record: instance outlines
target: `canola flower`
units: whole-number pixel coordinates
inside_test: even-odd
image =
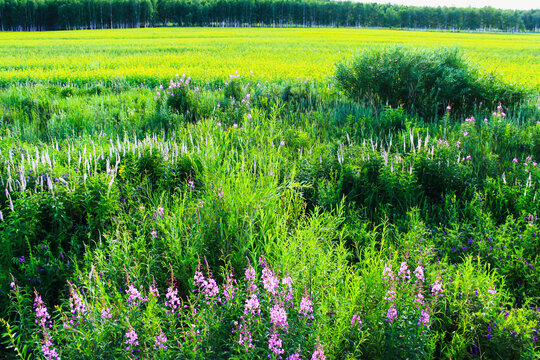
[[[388,42],[416,47],[459,46],[483,71],[502,74],[506,81],[529,84],[538,89],[540,85],[540,61],[537,55],[539,34],[504,34],[403,31],[363,29],[275,29],[165,28],[151,29],[101,30],[19,33],[0,33],[0,83],[34,82],[39,81],[77,84],[127,82],[137,85],[143,83],[154,85],[176,76],[179,69],[202,81],[214,81],[235,72],[257,80],[292,80],[299,78],[324,81],[334,72],[334,63],[357,52],[360,48],[375,47]],[[167,89],[159,89],[160,95]]]

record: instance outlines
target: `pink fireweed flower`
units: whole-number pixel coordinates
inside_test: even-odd
[[[285,309],[279,304],[275,304],[271,309],[270,314],[270,318],[271,322],[275,328],[280,327],[284,328],[285,330],[289,330],[288,329],[287,315]]]
[[[252,293],[250,297],[246,300],[244,308],[244,313],[247,315],[256,315],[260,314],[260,305],[257,294],[256,293]]]
[[[270,294],[275,295],[277,294],[277,289],[279,285],[279,279],[278,277],[273,275],[273,273],[271,269],[267,267],[265,267],[262,271],[262,281],[264,289],[266,289]]]
[[[294,353],[287,357],[286,360],[301,360],[301,356],[300,353],[296,352],[297,353]]]
[[[405,281],[408,281],[410,278],[410,271],[406,262],[402,262],[400,266],[400,269],[397,275]]]
[[[125,334],[126,340],[125,339],[125,344],[127,344],[126,350],[131,352],[132,353],[134,352],[134,348],[139,344],[138,340],[138,336],[134,329],[132,328],[131,327],[130,331]]]
[[[178,297],[178,290],[173,286],[171,286],[167,289],[165,305],[168,309],[167,312],[174,314],[179,308],[181,304],[181,302],[179,298]]]
[[[155,230],[151,232],[151,237],[153,238],[157,238],[157,230],[156,232]]]
[[[204,288],[206,282],[205,278],[203,274],[200,270],[196,270],[195,272],[194,279],[194,285],[195,285],[200,288]]]
[[[234,323],[236,327],[236,330],[232,330],[238,332],[239,335],[238,344],[244,346],[246,353],[249,349],[254,348],[254,346],[252,342],[252,335],[248,325],[242,317],[242,322],[240,325],[237,320]]]
[[[289,276],[285,276],[287,277],[282,278],[281,282],[282,284],[283,285],[288,287],[289,288],[293,287],[292,286],[292,278]]]
[[[70,299],[69,297],[71,312],[77,319],[79,319],[84,316],[87,310],[87,307],[79,293],[75,290],[71,284],[70,285]]]
[[[160,349],[167,350],[168,347],[165,345],[167,341],[167,338],[163,332],[159,332],[161,333],[156,336],[155,337],[155,342],[154,349]]]
[[[362,322],[360,318],[361,317],[356,314],[354,314],[351,320],[350,327],[352,328],[357,324],[359,330],[362,329]]]
[[[233,128],[238,128],[238,125],[235,123],[233,123]]]
[[[111,319],[112,317],[112,315],[109,308],[105,308],[101,310],[101,318],[104,319]]]
[[[497,293],[497,290],[496,292],[495,287],[492,287],[488,289],[488,293],[493,295]]]
[[[246,267],[245,274],[245,278],[248,282],[248,288],[249,293],[257,293],[258,291],[257,287],[254,282],[256,278],[256,273],[254,268],[248,263],[248,266]]]
[[[442,287],[442,282],[441,280],[437,280],[433,283],[431,291],[433,296],[436,297],[442,297],[444,291]]]
[[[396,317],[397,317],[397,311],[394,307],[390,307],[388,310],[387,315],[387,321],[391,323],[393,323],[394,322]]]
[[[389,302],[393,302],[395,300],[396,296],[396,295],[395,291],[391,290],[388,290],[384,298],[385,300]]]
[[[217,122],[217,126],[220,127],[221,127],[221,122]]]
[[[514,163],[518,163],[519,162],[517,158],[515,158],[511,161]]]
[[[199,289],[207,298],[211,298],[217,296],[219,293],[219,288],[216,282],[212,276],[210,272],[207,280],[200,270],[196,270],[194,277],[194,283]]]
[[[35,296],[34,303],[33,307],[34,307],[36,314],[36,318],[35,322],[40,325],[40,326],[45,327],[46,323],[50,321],[51,317],[48,313],[47,308],[44,303],[41,297],[37,292],[38,291],[34,290]]]
[[[420,265],[414,270],[414,274],[418,281],[423,283],[425,280],[424,272],[424,268]]]
[[[424,310],[422,310],[419,318],[418,325],[424,325],[425,327],[429,327],[430,320],[430,316],[429,313]]]
[[[46,360],[60,360],[60,357],[56,349],[54,348],[49,336],[46,332],[45,334],[44,343],[41,347],[41,349]]]
[[[279,336],[279,334],[274,332],[275,333],[272,333],[269,339],[269,343],[268,347],[271,352],[276,355],[281,355],[284,353],[282,340]]]
[[[214,297],[218,295],[219,293],[219,288],[214,278],[209,278],[206,285],[204,293],[205,293],[207,297]]]
[[[419,307],[423,306],[425,304],[424,300],[424,296],[420,293],[418,293],[413,301]]]
[[[466,160],[470,161],[472,158],[473,157],[469,154],[468,156],[467,154]]]
[[[155,283],[151,285],[150,285],[149,289],[149,293],[158,298],[160,295],[159,291]]]
[[[254,268],[249,264],[247,265],[245,272],[245,278],[248,280],[254,280],[256,277],[256,273]]]
[[[393,280],[394,275],[392,269],[392,265],[387,263],[386,263],[384,268],[383,271],[383,275],[382,279],[384,280],[389,279],[389,280]]]
[[[322,346],[319,342],[313,354],[312,355],[311,360],[326,360],[326,355],[325,357],[324,351]]]
[[[302,298],[301,297],[300,308],[299,313],[306,318],[311,319],[313,319],[313,308],[312,303],[310,299],[309,294],[306,292]]]
[[[226,276],[226,282],[223,289],[224,296],[226,301],[230,301],[234,300],[234,298],[236,290],[235,285],[236,281],[233,277],[233,273],[228,273]]]
[[[285,298],[287,308],[288,307],[292,307],[293,305],[293,295],[292,282],[292,278],[288,276],[283,278],[281,282],[283,287],[286,287]]]
[[[158,207],[157,212],[159,216],[163,216],[164,214],[164,208],[162,207]]]
[[[248,113],[247,115],[247,119],[252,119],[252,115]]]
[[[285,146],[285,143],[282,139],[280,142],[280,146]]]
[[[137,306],[147,301],[147,299],[143,297],[142,296],[138,289],[137,289],[132,285],[134,284],[129,284],[128,289],[125,291],[128,296],[128,297],[127,301],[130,306]]]
[[[449,104],[446,108],[447,111],[451,111],[451,107]]]
[[[223,200],[225,196],[223,190],[219,190],[217,193],[217,198]]]

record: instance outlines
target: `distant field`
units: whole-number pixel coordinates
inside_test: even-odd
[[[108,82],[118,80],[126,80],[131,83],[146,83],[150,84],[169,79],[177,73],[185,73],[195,79],[212,80],[224,77],[236,71],[249,77],[252,70],[254,77],[261,80],[281,80],[303,78],[323,80],[333,74],[336,61],[353,54],[363,47],[392,44],[402,44],[414,46],[459,46],[483,69],[500,73],[508,81],[526,83],[540,89],[540,34],[488,34],[346,29],[284,29],[160,28],[155,29],[103,30],[18,33],[0,32],[0,83],[39,81],[84,83],[96,81]]]

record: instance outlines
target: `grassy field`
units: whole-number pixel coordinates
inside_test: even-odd
[[[368,46],[382,46],[390,44],[401,44],[417,47],[458,46],[484,71],[500,73],[509,82],[526,83],[536,88],[540,87],[540,34],[493,34],[344,29],[254,29],[162,28],[118,30],[16,33],[0,33],[0,83],[46,81],[68,83],[108,82],[127,79],[130,83],[155,83],[169,79],[179,72],[190,75],[194,79],[210,81],[227,76],[237,71],[246,77],[252,71],[257,80],[293,80],[298,78],[324,80],[333,74],[335,62],[351,55]]]
[[[28,33],[0,33],[0,310],[0,354],[8,359],[269,359],[273,360],[432,359],[540,359],[540,128],[538,35],[461,34],[339,29],[166,29]],[[442,49],[371,48],[404,43],[416,47],[459,46],[469,58],[464,63],[459,53]],[[503,81],[488,79],[470,69],[470,65],[503,73]],[[334,68],[334,62],[368,48],[372,49]],[[528,90],[504,82],[522,82]],[[174,77],[177,72],[194,78]]]

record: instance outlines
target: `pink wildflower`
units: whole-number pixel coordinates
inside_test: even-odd
[[[285,310],[280,304],[276,304],[271,308],[270,317],[271,323],[272,323],[274,327],[281,327],[287,330],[288,328],[287,315]]]
[[[387,321],[391,323],[393,323],[394,322],[396,317],[397,317],[397,311],[394,307],[390,307],[388,310],[387,315]]]
[[[302,298],[300,304],[300,308],[299,313],[305,317],[309,319],[313,319],[313,308],[312,303],[310,299],[309,294],[306,292],[304,296]]]
[[[351,320],[350,326],[351,328],[355,326],[356,323],[358,327],[360,330],[362,327],[362,322],[360,318],[361,317],[356,314],[354,314]]]
[[[428,328],[430,320],[430,316],[429,313],[424,310],[422,310],[419,318],[418,325],[422,324],[423,325]]]
[[[276,332],[272,333],[269,339],[269,344],[268,346],[270,351],[276,355],[280,355],[284,353],[282,340]]]
[[[168,347],[165,345],[167,341],[167,338],[163,332],[159,332],[161,333],[156,336],[155,337],[155,342],[154,349],[161,349],[166,350]]]
[[[125,334],[126,339],[125,344],[127,344],[126,350],[131,352],[132,354],[134,351],[134,347],[138,346],[139,342],[138,341],[138,336],[134,329],[132,328],[131,327],[130,331]]]
[[[312,356],[311,360],[326,360],[326,355],[325,357],[324,351],[322,346],[319,342]]]

